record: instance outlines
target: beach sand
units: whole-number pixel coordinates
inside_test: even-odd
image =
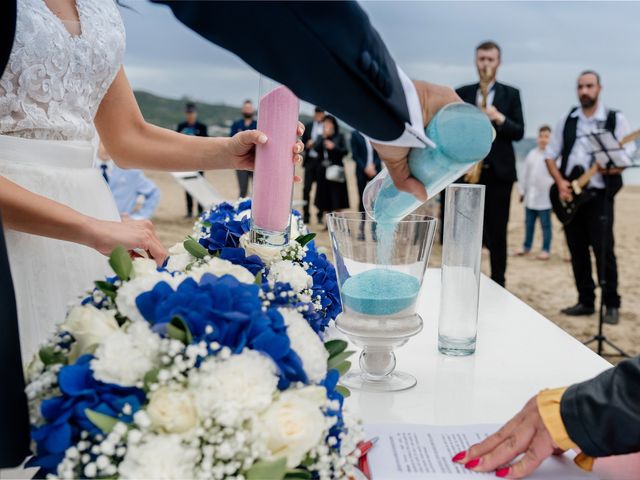
[[[552,257],[548,262],[534,259],[541,244],[541,233],[538,225],[532,255],[525,257],[509,256],[506,278],[508,290],[579,340],[584,341],[597,333],[597,315],[586,317],[570,317],[560,314],[560,309],[575,303],[577,299],[570,263],[564,260],[568,253],[561,226],[554,217]],[[637,218],[640,201],[640,186],[627,186],[616,197],[615,225],[616,251],[618,261],[620,292],[622,299],[621,316],[619,326],[605,326],[605,335],[632,356],[640,353],[640,299],[637,292],[640,282],[640,255],[634,250],[640,243],[640,231]],[[161,202],[153,220],[160,238],[167,247],[184,239],[189,232],[194,219],[184,219],[185,207],[184,192],[168,173],[147,173],[158,185],[162,192]],[[519,249],[524,238],[524,209],[514,188],[509,226],[509,250],[513,252]],[[207,172],[205,176],[226,199],[235,200],[238,194],[235,172],[226,170]],[[352,209],[357,210],[357,192],[354,170],[354,161],[345,161]],[[318,234],[317,243],[329,247],[327,232],[314,222],[315,217],[312,213],[311,230]],[[429,266],[440,267],[441,249],[437,243],[433,249]],[[489,274],[488,256],[484,255],[482,271]],[[301,199],[302,185],[295,186],[294,198]],[[617,363],[621,357],[604,355],[610,362]],[[426,210],[436,215],[438,206],[431,204]]]

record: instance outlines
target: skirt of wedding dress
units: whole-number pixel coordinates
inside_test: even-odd
[[[70,304],[77,304],[80,297],[93,288],[93,282],[111,274],[107,258],[91,248],[74,243],[14,231],[5,228],[8,254],[16,295],[23,362],[27,364],[38,350],[40,345],[54,330],[55,325],[63,321]],[[34,140],[0,135],[0,175],[35,193],[64,204],[84,214],[98,219],[119,221],[120,217],[109,189],[100,171],[93,167],[94,148],[90,142],[71,141]]]

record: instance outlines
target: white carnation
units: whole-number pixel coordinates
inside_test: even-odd
[[[287,326],[287,333],[291,343],[291,347],[301,359],[305,371],[310,381],[316,383],[320,382],[326,377],[327,371],[327,364],[329,355],[321,339],[313,330],[308,323],[300,313],[292,309],[282,308],[278,310],[282,315]]]
[[[77,306],[70,311],[64,323],[59,326],[60,330],[69,332],[74,337],[75,341],[72,346],[69,357],[72,362],[85,353],[90,353],[92,349],[96,346],[107,336],[119,330],[119,326],[115,318],[115,311],[111,310],[100,310],[91,305]]]
[[[244,350],[242,354],[230,356],[227,360],[220,360],[214,357],[203,362],[199,370],[192,371],[189,381],[189,387],[194,397],[197,411],[201,419],[213,418],[216,422],[226,426],[236,425],[245,419],[262,411],[272,402],[272,398],[277,386],[276,366],[271,359],[253,350]]]
[[[139,295],[145,292],[151,291],[158,282],[165,281],[175,288],[185,277],[177,276],[173,277],[167,272],[156,272],[137,277],[121,285],[118,290],[116,300],[116,304],[120,313],[130,319],[132,322],[145,321],[138,309],[136,305],[136,300]]]
[[[105,338],[95,352],[95,357],[90,363],[96,379],[108,383],[112,383],[123,386],[134,386],[143,380],[145,374],[157,365],[160,349],[161,338],[151,331],[147,322],[135,322],[129,326],[126,331],[122,330],[117,331]]]
[[[146,479],[169,480],[190,479],[195,478],[194,473],[199,454],[198,450],[194,447],[185,445],[179,435],[152,435],[144,439],[141,443],[134,445],[129,445],[125,456],[118,468],[120,479]]]
[[[250,234],[247,232],[240,237],[239,242],[240,247],[244,249],[246,256],[257,255],[267,265],[280,259],[281,247],[276,247],[265,245],[260,245],[250,242]]]
[[[166,267],[168,271],[175,272],[183,272],[187,267],[191,263],[196,259],[184,248],[183,242],[177,243],[168,250],[170,256]]]
[[[301,389],[284,391],[280,396],[260,417],[259,421],[265,436],[266,444],[273,458],[287,458],[287,468],[294,468],[300,464],[308,452],[322,442],[328,427],[328,421],[323,414],[322,409],[327,400],[324,387],[310,386]]]
[[[282,260],[274,263],[270,268],[268,278],[271,281],[276,282],[289,283],[292,288],[295,292],[300,292],[313,286],[313,280],[311,276],[309,276],[303,267],[288,260]]]
[[[221,278],[224,275],[230,275],[234,277],[239,281],[243,283],[251,284],[255,282],[255,276],[247,269],[239,265],[234,264],[230,261],[214,257],[206,263],[191,269],[187,274],[198,282],[204,274],[209,273]]]
[[[156,274],[157,270],[157,265],[155,261],[151,259],[147,258],[138,258],[133,259],[132,263],[133,267],[131,278],[137,278],[143,276]]]

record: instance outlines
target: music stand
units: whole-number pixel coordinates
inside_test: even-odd
[[[603,130],[585,135],[592,148],[591,154],[595,162],[606,170],[606,175],[603,175],[605,187],[604,207],[600,217],[602,238],[601,239],[600,265],[598,276],[601,296],[599,310],[598,333],[583,344],[588,345],[597,341],[597,355],[602,355],[604,343],[616,351],[617,355],[628,358],[628,354],[609,340],[604,334],[603,328],[604,322],[604,291],[607,285],[605,272],[607,265],[606,253],[609,246],[609,228],[612,221],[609,211],[614,207],[610,193],[610,180],[609,173],[612,168],[625,168],[631,166],[631,161],[623,147],[610,131]]]

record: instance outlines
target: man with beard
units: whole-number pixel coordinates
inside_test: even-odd
[[[237,132],[248,130],[253,130],[257,129],[257,123],[255,119],[255,114],[253,104],[251,100],[245,100],[241,109],[242,117],[234,122],[231,127],[230,136],[234,136]],[[249,181],[252,176],[252,172],[245,170],[236,170],[239,189],[239,196],[243,198],[247,196]]]
[[[587,201],[579,207],[573,220],[563,227],[571,255],[572,267],[578,294],[578,304],[561,310],[564,314],[574,316],[594,314],[595,286],[592,276],[591,256],[589,248],[593,249],[600,278],[607,280],[602,291],[605,308],[604,322],[611,324],[618,324],[619,317],[620,297],[617,290],[618,281],[613,232],[613,197],[622,186],[620,171],[615,169],[608,172],[602,171],[591,178],[585,193]],[[598,130],[609,130],[617,139],[621,139],[630,132],[629,123],[620,112],[605,107],[599,100],[601,89],[600,77],[595,71],[587,70],[578,75],[577,92],[581,107],[574,107],[557,125],[546,151],[546,161],[549,171],[556,183],[561,198],[569,200],[573,194],[567,177],[575,166],[580,166],[588,171],[593,161],[585,135]],[[606,269],[602,277],[600,273],[603,239],[606,243],[605,258]],[[624,147],[631,154],[635,149],[633,142]],[[609,219],[603,227],[603,217]]]

